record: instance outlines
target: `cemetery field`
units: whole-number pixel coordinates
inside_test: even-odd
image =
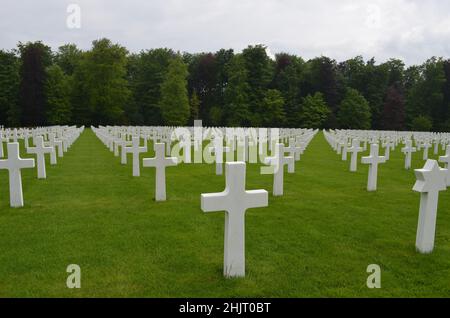
[[[316,135],[296,165],[296,174],[284,174],[284,196],[275,198],[271,195],[273,175],[260,175],[259,164],[247,164],[247,190],[264,189],[269,192],[269,207],[248,210],[246,214],[246,278],[228,279],[223,277],[224,212],[203,213],[200,208],[200,193],[221,192],[225,186],[225,176],[215,176],[215,165],[184,164],[166,169],[167,202],[154,202],[155,168],[141,168],[141,177],[132,177],[131,153],[126,166],[103,145],[90,129],[86,129],[55,167],[47,163],[47,180],[37,180],[35,168],[22,170],[25,207],[18,209],[9,208],[8,173],[0,169],[0,297],[432,297],[450,297],[450,191],[440,192],[435,247],[433,254],[423,256],[415,251],[420,194],[411,190],[416,180],[413,170],[404,170],[404,157],[398,145],[387,163],[379,166],[378,192],[366,192],[368,166],[358,163],[358,172],[349,173],[349,160],[343,162],[327,143],[321,131]],[[369,264],[378,264],[381,268],[381,289],[369,289],[366,285]],[[68,264],[78,264],[81,269],[81,289],[67,289]],[[413,154],[413,168],[423,168],[422,151]],[[153,157],[152,150],[140,157]]]

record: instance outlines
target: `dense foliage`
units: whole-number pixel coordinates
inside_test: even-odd
[[[82,51],[73,44],[63,45],[55,52],[41,42],[19,43],[18,48],[11,51],[0,51],[0,126],[31,126],[61,124],[79,124],[181,125],[192,124],[194,119],[201,118],[206,125],[301,127],[373,129],[450,131],[450,60],[433,57],[423,64],[406,67],[401,60],[393,59],[381,64],[358,57],[340,63],[323,56],[306,61],[300,57],[285,53],[277,54],[274,60],[269,57],[263,45],[249,46],[240,53],[223,49],[215,53],[183,54],[164,48],[148,50],[131,54],[122,46],[107,39],[94,40],[90,50]]]

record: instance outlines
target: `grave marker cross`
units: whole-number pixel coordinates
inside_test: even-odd
[[[40,179],[44,179],[47,177],[46,176],[45,154],[54,152],[54,148],[45,146],[44,143],[43,136],[37,136],[35,139],[35,147],[28,147],[27,149],[27,153],[31,154],[35,154],[37,158],[36,159],[38,175],[39,180]]]
[[[369,171],[367,189],[369,191],[376,191],[377,187],[377,185],[378,165],[381,163],[385,163],[387,159],[383,156],[379,156],[379,145],[377,144],[371,144],[370,149],[370,156],[362,158],[362,163],[365,164],[369,164]]]
[[[230,162],[226,164],[226,187],[223,192],[217,193],[201,194],[201,209],[205,212],[226,211],[225,224],[224,253],[224,276],[229,277],[245,277],[245,213],[247,209],[268,206],[268,193],[264,190],[245,191],[246,170],[246,166],[244,162]]]
[[[140,176],[140,162],[139,157],[141,152],[142,153],[147,152],[147,148],[146,146],[140,147],[140,137],[136,136],[132,136],[132,145],[129,147],[125,147],[124,150],[127,153],[132,153],[133,174],[134,178]]]
[[[433,251],[434,245],[436,222],[439,191],[446,191],[446,179],[447,169],[441,169],[437,161],[428,159],[423,169],[416,169],[415,173],[417,180],[413,188],[413,190],[421,193],[419,219],[416,240],[416,248],[421,253],[430,253]]]
[[[8,158],[0,161],[0,169],[4,169],[8,170],[9,174],[10,205],[12,207],[21,207],[24,205],[23,200],[22,182],[21,173],[21,169],[28,168],[34,168],[35,164],[35,159],[24,159],[20,158],[19,147],[19,143],[14,142],[7,144]]]
[[[174,157],[165,157],[165,143],[156,143],[154,146],[155,154],[155,158],[143,158],[143,167],[156,167],[155,188],[156,193],[155,198],[156,201],[166,201],[166,187],[165,168],[169,166],[174,166],[178,164],[178,158]]]

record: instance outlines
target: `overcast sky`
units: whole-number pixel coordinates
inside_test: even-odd
[[[88,49],[94,39],[106,37],[125,46],[132,52],[159,47],[167,47],[181,51],[196,52],[215,51],[221,48],[233,48],[238,52],[250,44],[264,44],[268,46],[270,53],[287,52],[302,56],[307,59],[317,56],[326,55],[340,61],[359,55],[369,58],[374,56],[379,63],[393,57],[402,59],[408,64],[421,63],[432,56],[450,57],[450,1],[443,0],[270,0],[71,0],[2,0],[0,8],[0,49],[13,49],[18,42],[41,40],[54,49],[65,43],[74,43],[83,49]],[[80,29],[67,27],[67,8],[70,3],[78,4],[81,11],[81,25]]]

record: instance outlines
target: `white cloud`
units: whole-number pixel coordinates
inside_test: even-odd
[[[64,43],[73,42],[85,49],[89,48],[92,40],[102,37],[107,37],[133,51],[158,47],[169,47],[176,50],[193,52],[214,51],[223,48],[233,48],[238,51],[250,44],[262,43],[268,46],[272,54],[283,51],[310,58],[324,54],[341,61],[361,54],[367,58],[375,57],[380,62],[392,57],[403,58],[407,64],[420,63],[433,55],[450,57],[450,2],[438,0],[421,1],[417,0],[322,0],[310,1],[288,0],[123,0],[43,0],[37,1],[23,0],[3,3],[0,15],[0,48],[12,49],[18,42],[41,40],[55,48]],[[69,3],[77,3],[81,6],[82,29],[68,29],[65,24],[67,15],[66,8]]]

